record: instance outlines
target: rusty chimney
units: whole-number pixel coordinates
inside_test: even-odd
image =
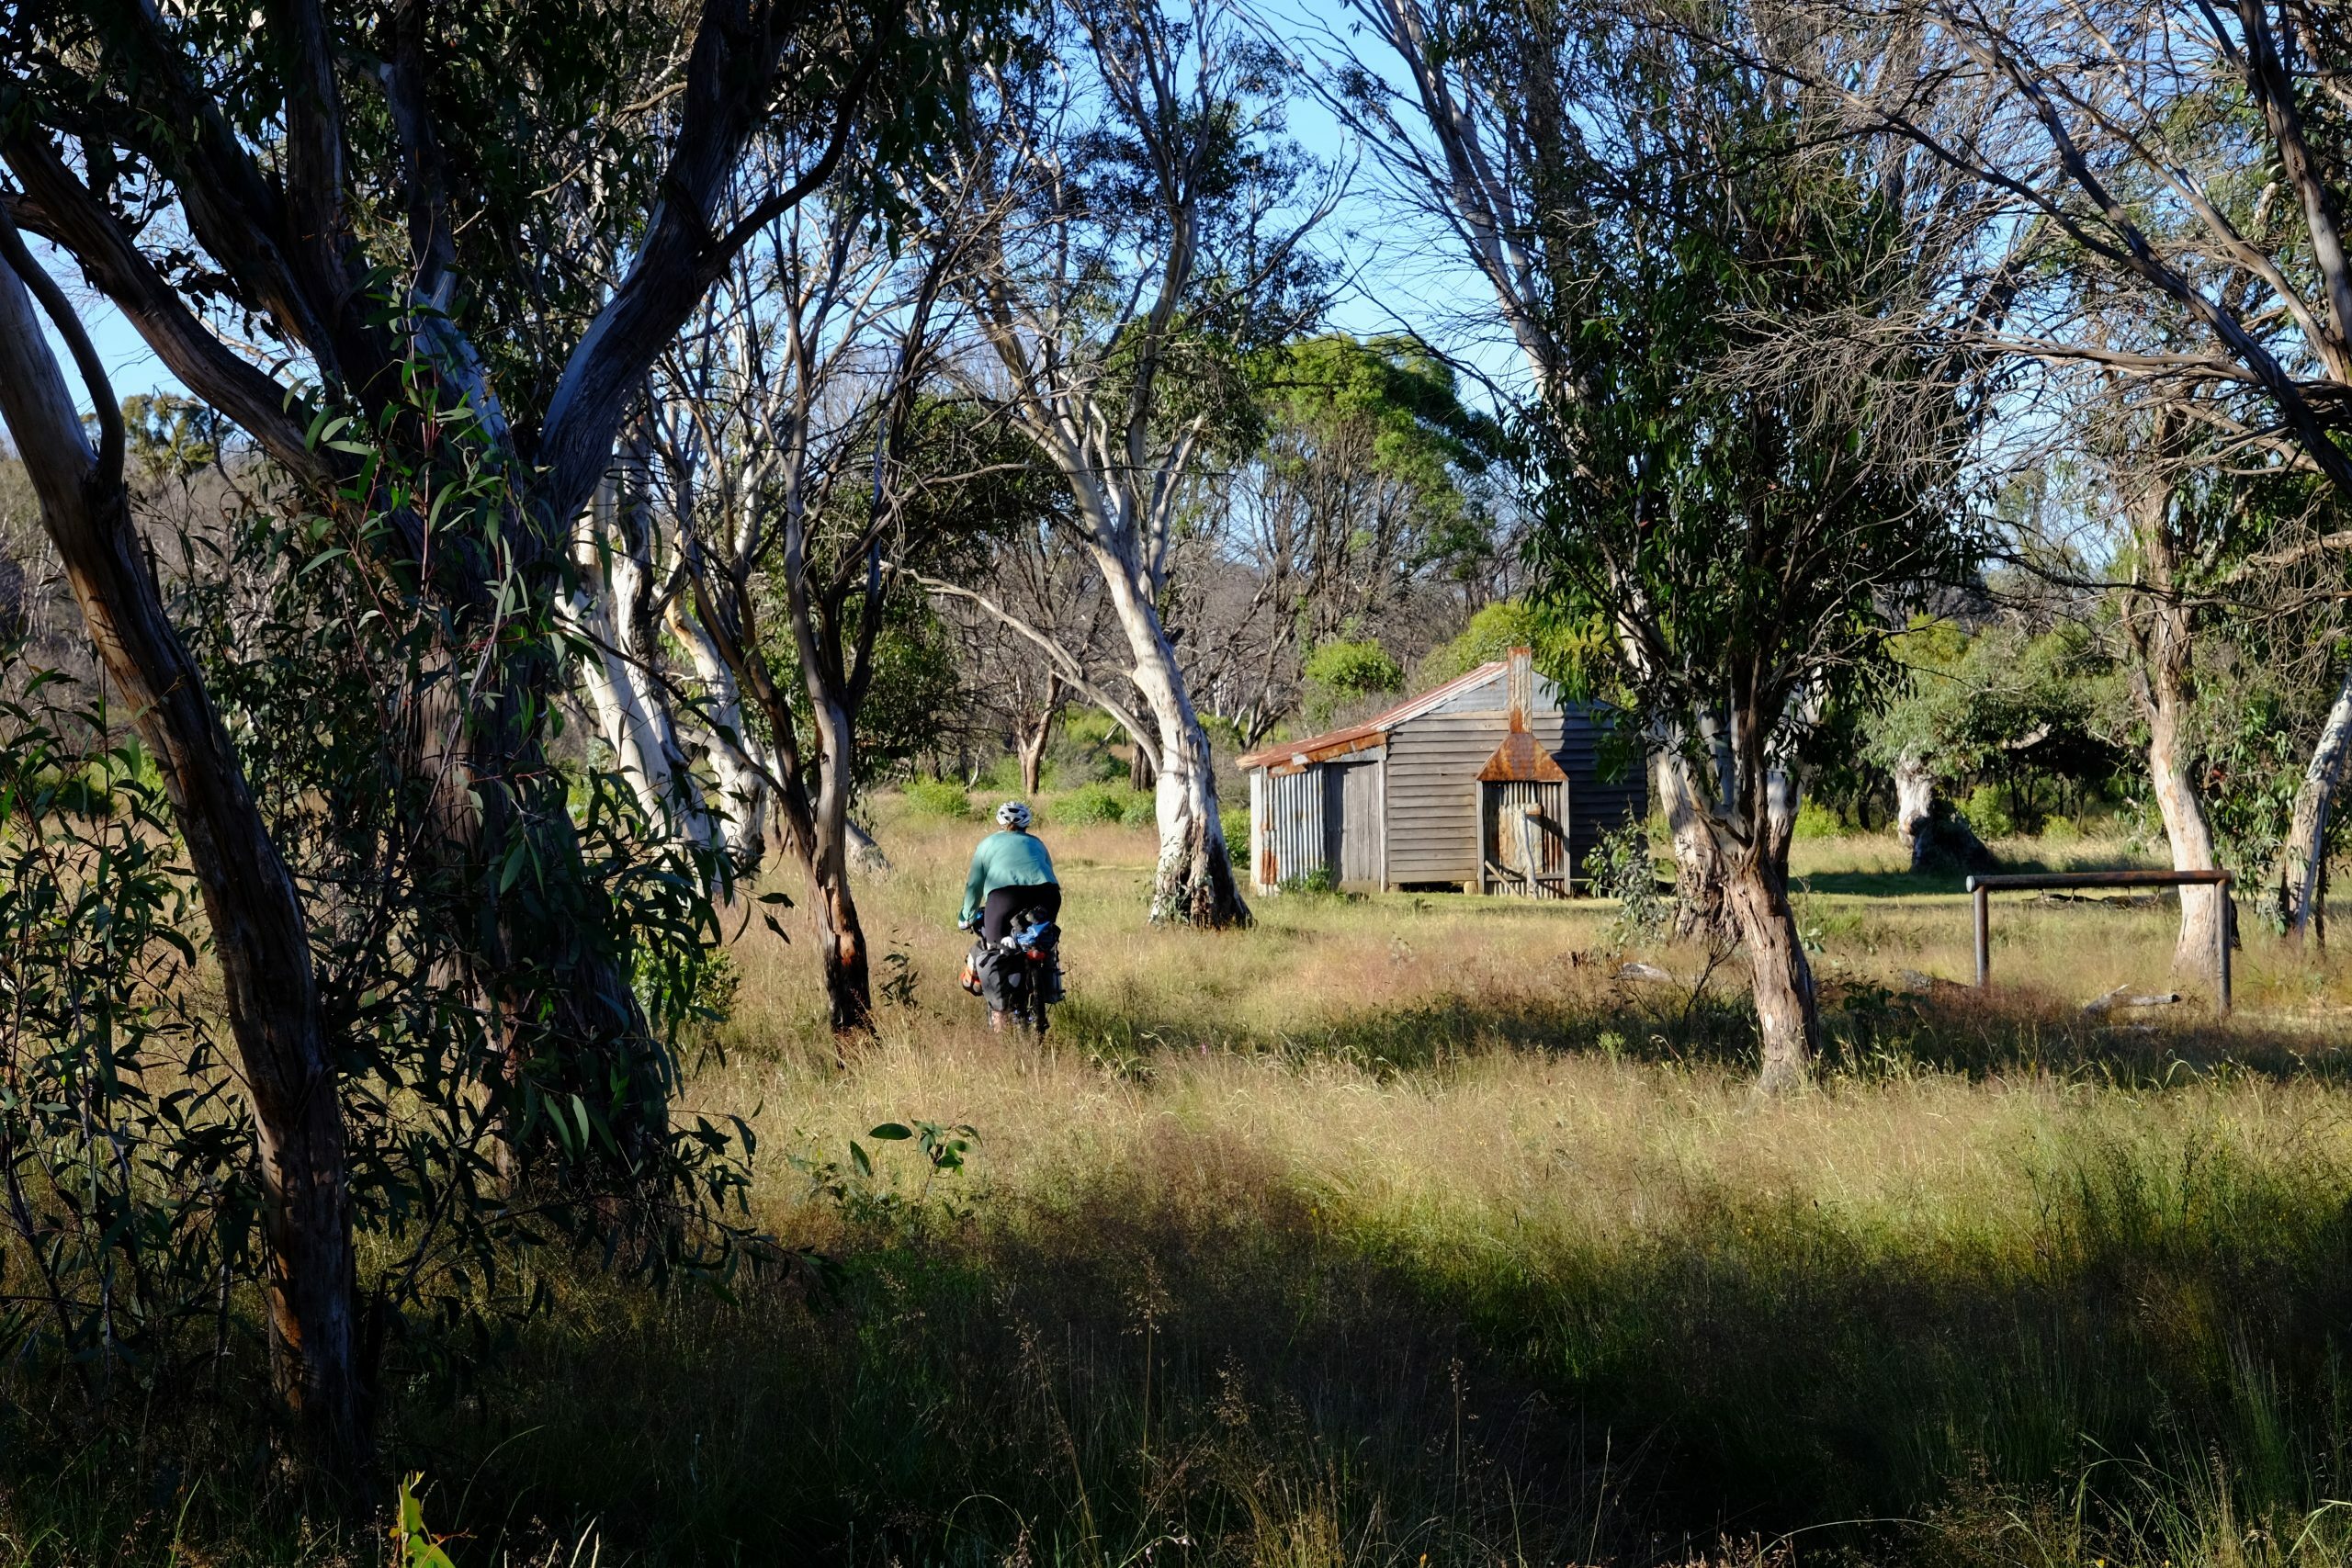
[[[1507,660],[1508,732],[1477,777],[1483,783],[1554,783],[1565,781],[1566,774],[1532,732],[1534,695],[1531,649],[1525,648],[1510,649]]]

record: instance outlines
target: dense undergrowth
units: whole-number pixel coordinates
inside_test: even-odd
[[[1787,1104],[1751,1101],[1738,989],[1693,953],[1649,952],[1673,982],[1620,979],[1596,909],[1523,910],[1445,899],[1279,900],[1251,935],[1214,939],[1140,931],[1133,897],[1146,852],[1112,827],[1062,838],[1076,998],[1046,1049],[979,1033],[938,957],[962,830],[898,823],[874,918],[911,974],[878,1042],[835,1070],[797,950],[744,942],[737,1017],[692,1083],[695,1109],[759,1111],[754,1214],[786,1247],[729,1286],[657,1295],[581,1266],[545,1280],[554,1303],[455,1381],[421,1360],[386,1393],[380,1492],[422,1471],[425,1517],[455,1562],[1428,1564],[1801,1561],[1995,1563],[2323,1563],[2352,1555],[2352,1132],[2332,1022],[2339,980],[2250,947],[2241,1014],[2224,1024],[2188,1003],[2125,1021],[2078,1009],[2119,977],[2154,984],[2170,944],[2165,911],[2040,908],[2004,915],[2017,988],[1985,999],[1944,985],[1965,926],[1932,889],[1815,897],[1822,938],[1836,1041],[1821,1090]],[[6,1556],[21,1562],[367,1562],[388,1551],[375,1520],[284,1492],[263,1432],[218,1412],[262,1407],[250,1348],[232,1345],[207,1376],[94,1412],[51,1371],[7,1371]],[[922,1118],[979,1129],[965,1168],[942,1170],[872,1127]]]

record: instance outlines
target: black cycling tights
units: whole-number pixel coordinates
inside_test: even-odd
[[[985,942],[993,946],[1004,936],[1014,915],[1033,908],[1042,911],[1048,919],[1057,919],[1061,900],[1061,891],[1057,884],[999,888],[987,896],[982,912],[981,933]]]

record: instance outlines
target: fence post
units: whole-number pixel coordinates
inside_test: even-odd
[[[1973,895],[1975,963],[1975,985],[1980,989],[1989,988],[1989,889],[1979,885],[1975,877],[1968,879],[1968,886]]]
[[[2221,907],[2217,913],[2217,982],[2219,1012],[2226,1016],[2232,1010],[2232,952],[2234,919],[2234,908],[2230,877],[2225,874],[2217,886]]]

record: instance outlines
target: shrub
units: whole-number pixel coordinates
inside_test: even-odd
[[[1306,678],[1346,696],[1362,696],[1396,691],[1404,681],[1402,667],[1375,641],[1367,639],[1329,641],[1317,648],[1304,661],[1303,673]]]
[[[1671,901],[1658,894],[1650,838],[1646,825],[1628,820],[1621,828],[1602,835],[1587,857],[1585,870],[1596,896],[1618,898],[1621,908],[1604,930],[1607,937],[1617,946],[1655,941],[1665,935],[1673,913]]]
[[[1844,825],[1834,811],[1818,800],[1807,799],[1802,802],[1792,828],[1793,837],[1800,840],[1817,840],[1837,837],[1844,832]]]
[[[1337,711],[1348,703],[1396,691],[1404,682],[1404,670],[1376,641],[1369,639],[1339,639],[1319,645],[1304,661],[1305,692],[1304,716],[1310,727],[1319,728],[1330,722]]]
[[[1962,813],[1980,838],[1988,839],[2013,836],[2018,829],[2016,818],[2010,809],[2007,792],[1996,784],[1979,784],[1973,789]]]
[[[905,784],[902,793],[909,804],[921,814],[956,819],[967,819],[974,814],[969,795],[963,786],[952,781],[934,778],[915,778]]]
[[[1059,826],[1116,824],[1148,820],[1152,810],[1151,796],[1119,784],[1098,782],[1085,784],[1062,796],[1049,807],[1049,819]]]
[[[1339,889],[1335,875],[1328,865],[1318,865],[1304,874],[1285,879],[1279,884],[1280,891],[1286,896],[1317,897],[1339,896]]]
[[[1225,806],[1220,812],[1220,821],[1230,863],[1238,870],[1245,872],[1250,863],[1250,811],[1246,806]]]

